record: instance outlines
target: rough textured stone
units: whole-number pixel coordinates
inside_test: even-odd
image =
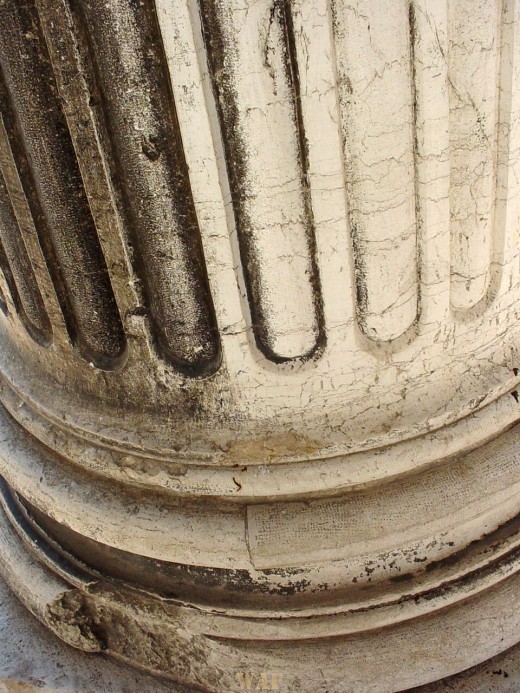
[[[520,475],[518,464],[520,405],[520,254],[518,211],[520,195],[520,5],[514,0],[52,0],[0,0],[0,80],[0,482],[0,570],[29,610],[69,644],[91,653],[104,651],[138,667],[217,692],[240,690],[245,676],[278,677],[292,690],[343,691],[346,679],[354,690],[381,691],[425,684],[488,659],[520,640]]]
[[[24,693],[31,691],[73,691],[77,693],[133,693],[138,690],[147,693],[198,693],[196,689],[164,681],[133,670],[122,664],[112,661],[100,654],[87,657],[82,653],[61,642],[26,611],[1,579],[0,581],[0,686],[0,693]],[[520,648],[517,646],[483,664],[442,681],[412,689],[408,689],[410,693],[445,693],[449,691],[460,693],[516,693],[520,686]],[[352,690],[347,676],[343,682],[342,693],[348,693]]]
[[[4,581],[0,579],[0,691],[4,693],[2,686],[6,686],[5,693],[17,690],[4,679],[30,686],[32,690],[48,690],[73,691],[77,693],[134,693],[138,691],[164,693],[196,693],[194,689],[159,680],[155,677],[148,676],[100,655],[86,657],[84,653],[68,646],[43,627],[21,604],[10,591]],[[26,692],[20,687],[20,693]]]

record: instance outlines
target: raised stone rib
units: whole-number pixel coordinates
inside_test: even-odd
[[[0,32],[0,63],[7,92],[2,99],[5,120],[12,147],[45,253],[48,265],[58,290],[69,331],[85,357],[98,367],[109,368],[118,362],[125,350],[125,339],[106,267],[86,198],[73,147],[62,110],[37,13],[32,3],[12,0],[0,4],[0,24],[10,30]]]
[[[415,149],[416,130],[415,113],[414,26],[413,15],[406,0],[389,3],[381,13],[379,0],[359,1],[333,0],[333,13],[338,73],[338,87],[344,148],[350,227],[354,255],[356,298],[359,325],[366,336],[375,341],[391,341],[407,331],[417,318],[419,307],[419,271],[417,259],[418,220],[417,215]]]
[[[501,123],[507,134],[510,126],[510,100],[512,69],[510,57],[502,69],[501,55],[509,38],[511,18],[506,22],[506,1],[496,0],[484,4],[478,0],[450,0],[448,4],[449,34],[450,179],[451,244],[451,280],[450,303],[455,310],[466,311],[482,302],[485,308],[492,280],[493,262],[500,264],[500,241],[503,219],[497,208],[498,201],[497,178],[499,166],[499,142],[504,133],[500,133]],[[476,23],[469,20],[478,13],[486,18]],[[507,145],[504,152],[507,166],[508,149]]]
[[[103,0],[88,0],[83,2],[77,18],[86,30],[109,129],[119,182],[127,214],[130,239],[135,245],[136,271],[143,284],[160,353],[181,370],[193,375],[201,375],[214,371],[220,364],[220,345],[208,282],[199,229],[194,207],[187,168],[156,17],[152,3],[131,3],[120,0],[108,3]]]
[[[261,0],[252,7],[247,0],[199,0],[209,66],[220,120],[235,219],[254,332],[258,346],[270,360],[283,361],[311,355],[323,340],[318,273],[314,255],[314,224],[307,179],[306,141],[300,106],[298,66],[296,60],[290,3],[283,0]]]

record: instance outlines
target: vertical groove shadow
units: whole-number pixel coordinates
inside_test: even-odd
[[[0,286],[0,310],[4,315],[8,315],[8,310],[5,296],[4,295],[2,288]],[[2,249],[0,247],[0,254],[2,253]]]
[[[298,68],[290,3],[286,0],[261,0],[252,7],[244,0],[198,0],[209,69],[219,117],[243,271],[256,341],[261,351],[272,361],[279,362],[311,356],[325,341],[312,209],[307,178],[307,148],[300,101]]]
[[[336,47],[339,99],[354,266],[358,323],[365,336],[376,342],[391,342],[407,332],[418,319],[420,306],[420,282],[418,256],[417,134],[414,49],[415,31],[413,2],[398,0],[388,5],[388,11],[381,12],[380,0],[333,0],[333,25]]]
[[[16,310],[19,305],[16,294],[16,289],[12,275],[9,266],[6,254],[0,238],[0,271],[2,275],[11,300],[14,303]],[[0,286],[0,307],[3,313],[7,315],[9,311],[7,304],[6,298]]]
[[[0,5],[0,25],[10,30],[0,32],[0,63],[6,88],[2,105],[11,146],[49,268],[64,314],[68,329],[84,357],[100,368],[112,368],[119,364],[125,352],[125,337],[104,259],[83,187],[72,143],[65,120],[36,10],[32,1],[5,0]]]
[[[36,279],[9,197],[7,188],[2,174],[0,172],[0,265],[10,287],[10,291],[21,319],[27,330],[37,343],[43,346],[48,346],[52,339],[52,329]]]
[[[192,196],[187,165],[157,19],[153,3],[140,3],[123,0],[86,0],[81,3],[71,2],[77,29],[86,35],[115,159],[116,183],[122,193],[130,235],[134,248],[137,274],[142,281],[146,301],[150,312],[151,324],[160,354],[188,376],[204,376],[216,371],[221,361],[220,341],[206,269],[201,237]]]

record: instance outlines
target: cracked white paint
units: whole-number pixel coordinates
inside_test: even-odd
[[[496,208],[499,124],[501,116],[507,120],[504,124],[506,128],[511,114],[501,112],[501,98],[507,100],[507,83],[511,78],[511,66],[501,64],[505,1],[499,0],[462,2],[451,0],[449,4],[449,38],[448,43],[450,123],[450,164],[451,168],[450,199],[452,233],[451,256],[451,303],[457,310],[466,310],[475,306],[486,296],[491,279],[495,238],[499,233]],[[470,17],[479,17],[478,23],[471,21]]]
[[[30,213],[7,130],[0,130],[0,164],[9,171],[8,189],[57,339],[48,350],[38,348],[22,328],[8,294],[9,315],[0,314],[0,399],[19,426],[2,410],[0,417],[0,475],[44,514],[87,539],[141,557],[186,568],[189,607],[147,595],[147,616],[125,603],[131,618],[170,634],[155,645],[185,654],[192,639],[210,654],[219,685],[211,679],[211,667],[191,661],[183,675],[216,690],[234,690],[218,655],[265,664],[265,650],[276,640],[295,682],[303,664],[312,690],[343,690],[341,682],[310,673],[305,648],[313,638],[323,650],[322,665],[333,678],[344,667],[345,637],[357,647],[405,633],[421,652],[405,683],[425,682],[426,643],[449,621],[442,607],[453,606],[466,632],[455,643],[472,636],[471,613],[463,601],[472,597],[477,615],[496,602],[502,624],[509,623],[510,604],[499,593],[518,594],[518,587],[502,578],[518,573],[517,533],[485,540],[519,513],[516,424],[520,419],[520,224],[520,11],[517,0],[156,0],[158,24],[146,24],[163,50],[150,73],[137,71],[152,96],[151,73],[171,80],[176,139],[190,177],[186,185],[196,218],[189,233],[200,233],[209,289],[223,356],[210,375],[183,373],[160,356],[142,286],[144,269],[136,262],[114,157],[97,101],[90,98],[85,46],[76,43],[77,7],[63,0],[36,0],[80,170],[124,325],[128,348],[125,362],[104,371],[84,361],[67,338]],[[169,144],[148,138],[142,153],[123,142],[149,177]],[[228,599],[223,607],[189,592],[194,573]],[[379,690],[381,674],[353,658],[359,690]],[[117,34],[127,74],[135,74],[130,36],[141,37],[135,14],[131,34]],[[481,659],[503,647],[498,641],[470,648],[472,656]],[[111,12],[139,11],[148,22],[148,4],[122,2]],[[166,279],[186,297],[194,286],[170,272]],[[455,670],[463,659],[459,654],[456,663],[437,662],[432,677]],[[336,636],[335,659],[329,661],[325,637]],[[385,666],[390,670],[400,649],[393,643]],[[103,608],[117,608],[99,586]],[[152,98],[143,100],[153,126]],[[238,653],[246,636],[250,644],[243,659]],[[152,186],[166,209],[168,195]],[[96,0],[84,0],[95,19]],[[110,22],[99,24],[110,41]],[[118,94],[114,94],[111,113],[118,113]],[[488,567],[506,557],[498,571]]]
[[[19,387],[28,364],[34,364],[31,380],[24,383],[24,397],[49,419],[59,418],[63,402],[69,402],[70,422],[94,440],[99,436],[136,452],[145,444],[163,458],[210,460],[216,466],[261,462],[267,430],[274,459],[325,459],[401,441],[456,421],[515,387],[519,322],[518,161],[519,122],[518,7],[511,0],[504,6],[500,58],[496,42],[493,63],[510,86],[501,90],[501,109],[511,117],[499,127],[492,297],[480,312],[466,315],[449,307],[457,259],[449,245],[457,222],[452,219],[456,160],[451,155],[457,130],[450,73],[450,18],[455,6],[428,0],[414,1],[412,13],[405,3],[376,3],[357,13],[357,3],[298,0],[291,4],[295,61],[298,65],[301,121],[307,147],[307,176],[319,283],[309,283],[309,249],[302,220],[302,184],[295,172],[300,166],[286,77],[281,70],[280,22],[273,24],[268,2],[239,5],[237,13],[223,10],[234,29],[228,62],[246,61],[247,69],[233,71],[243,139],[248,148],[254,192],[248,198],[259,261],[261,296],[279,355],[293,357],[308,350],[316,337],[314,297],[320,298],[325,340],[313,358],[275,364],[256,348],[230,190],[229,175],[198,9],[195,3],[174,0],[156,2],[223,351],[223,367],[209,380],[188,379],[157,358],[146,315],[139,312],[139,281],[128,266],[131,255],[116,208],[110,210],[112,185],[98,180],[95,201],[103,194],[103,214],[115,216],[100,236],[129,338],[126,367],[109,373],[88,367],[62,338],[48,351],[37,349],[12,318],[1,318],[4,375]],[[367,271],[364,281],[371,307],[363,319],[356,294],[356,261]],[[367,241],[361,254],[352,241],[352,219],[363,215]],[[379,335],[359,331],[359,318],[381,325]],[[140,413],[131,413],[144,406],[149,413],[147,430],[136,433]],[[61,321],[47,290],[44,297],[54,325]],[[116,411],[121,400],[130,406],[123,429]],[[35,265],[41,266],[32,233],[25,232]],[[377,184],[361,170],[368,165],[378,170]],[[291,453],[281,442],[289,432],[294,442]],[[345,134],[361,149],[344,150]],[[80,99],[67,115],[74,124]],[[265,210],[278,219],[274,226],[266,222]],[[267,55],[277,76],[275,80],[264,62]],[[273,197],[273,181],[285,191]],[[346,102],[348,79],[355,90]],[[70,394],[73,390],[89,394],[82,399]],[[59,8],[62,0],[45,0]],[[201,413],[193,418],[193,401]],[[100,427],[98,406],[105,412]],[[260,444],[256,453],[250,437]],[[413,23],[413,52],[409,31]],[[387,205],[394,196],[398,206]]]
[[[220,125],[228,162],[227,174],[231,188],[231,196],[224,201],[235,210],[232,233],[238,235],[242,252],[242,262],[250,290],[249,299],[255,330],[260,330],[267,347],[276,357],[286,359],[301,357],[313,351],[319,336],[316,294],[320,287],[313,287],[313,220],[307,197],[305,144],[300,141],[298,78],[298,68],[291,53],[291,30],[283,4],[266,0],[252,4],[244,0],[219,2],[212,0],[203,5],[218,18],[214,23],[202,22],[209,37],[215,32],[218,36],[214,41],[223,47],[225,57],[223,61],[210,50],[208,62],[214,65],[213,85],[222,118]],[[166,34],[166,47],[171,48]]]
[[[355,279],[360,326],[368,337],[377,341],[390,341],[404,333],[415,321],[419,308],[419,292],[417,254],[418,223],[416,189],[415,149],[416,127],[414,44],[415,40],[415,7],[406,0],[385,4],[383,11],[379,0],[353,3],[348,0],[336,0],[332,3],[338,75],[337,79],[344,147],[347,198],[349,210],[349,229],[353,246]]]

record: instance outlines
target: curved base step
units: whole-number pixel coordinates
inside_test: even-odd
[[[301,638],[286,636],[285,619],[255,619],[187,606],[117,581],[93,576],[68,562],[54,546],[37,534],[4,483],[0,519],[0,570],[7,582],[32,613],[69,644],[89,652],[103,651],[142,669],[214,691],[241,691],[250,679],[264,689],[330,691],[396,691],[430,682],[465,669],[497,654],[520,640],[520,614],[516,607],[520,599],[520,555],[514,550],[486,568],[468,576],[465,584],[451,587],[460,590],[460,600],[443,609],[441,593],[450,591],[449,584],[436,593],[420,595],[414,601],[430,599],[433,607],[421,618],[396,618],[395,623],[343,636],[332,636],[327,624],[335,619],[321,616],[319,637],[305,638],[305,632],[311,619],[303,618]],[[272,633],[271,639],[265,635],[267,624]],[[409,607],[403,602],[395,612]]]

